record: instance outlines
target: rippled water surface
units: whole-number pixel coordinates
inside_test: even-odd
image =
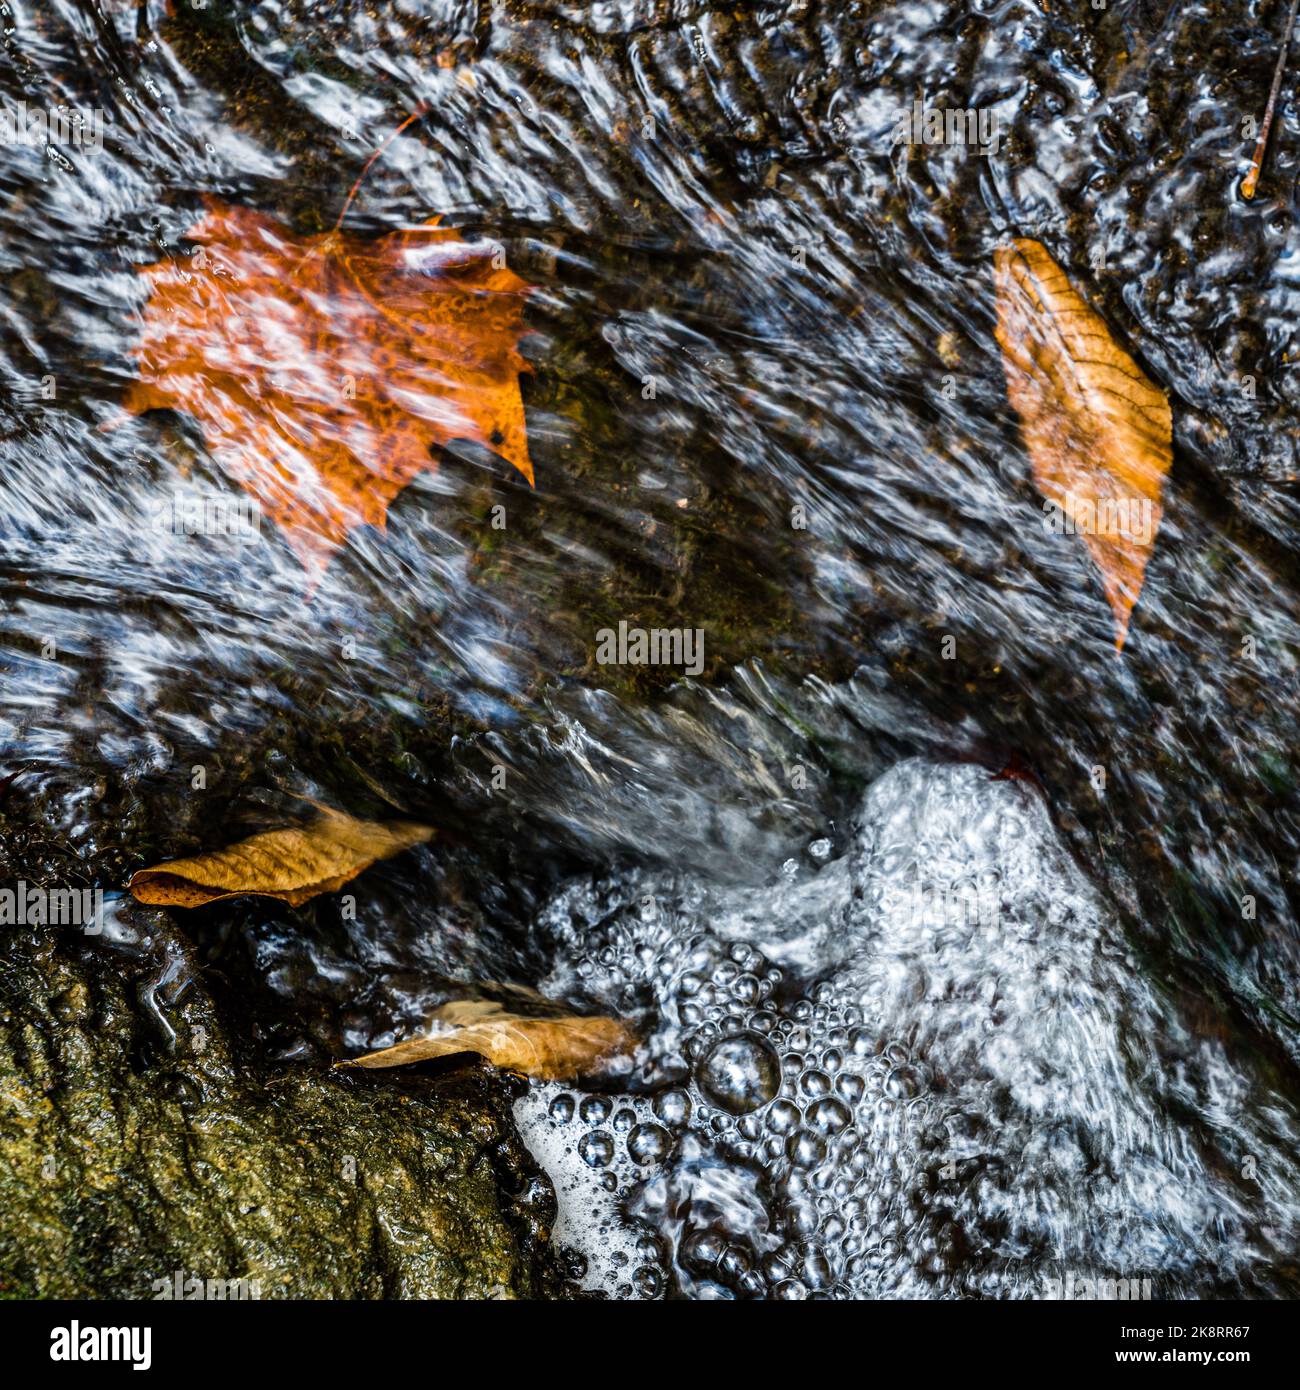
[[[594,1089],[535,1085],[516,1108],[525,1139],[555,1181],[574,1284],[621,1297],[1041,1297],[1050,1277],[1150,1278],[1160,1297],[1297,1293],[1300,932],[1296,932],[1300,331],[1299,114],[1286,90],[1258,197],[1239,198],[1283,20],[1278,5],[922,3],[297,3],[11,1],[0,5],[5,102],[102,111],[103,148],[0,144],[0,737],[4,844],[12,873],[119,888],[133,870],[301,817],[304,798],[438,826],[439,840],[360,879],[355,921],[328,898],[296,911],[245,902],[187,918],[203,961],[245,1000],[257,1046],[288,1063],[391,1044],[471,985],[516,984],[635,1020],[643,1045]],[[316,584],[269,521],[251,543],[157,529],[160,499],[242,495],[185,413],[121,414],[143,322],[147,265],[193,266],[189,232],[212,199],[260,210],[297,238],[334,226],[367,239],[437,217],[529,282],[523,392],[535,489],[488,447],[453,441],[390,507],[386,530],[359,526]],[[1012,233],[1040,239],[1172,401],[1176,450],[1158,539],[1124,654],[1084,546],[1046,531],[993,336],[992,251]],[[701,672],[599,664],[597,632],[619,624],[703,630]],[[894,145],[897,114],[915,101],[995,112],[997,150]]]

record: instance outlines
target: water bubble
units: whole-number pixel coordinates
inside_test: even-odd
[[[837,1076],[835,1086],[837,1092],[851,1105],[856,1105],[862,1098],[865,1093],[866,1083],[860,1075],[850,1072],[845,1072]]]
[[[595,1130],[585,1135],[578,1144],[579,1153],[585,1163],[594,1168],[604,1167],[613,1159],[615,1150],[614,1138],[607,1132],[602,1130]]]
[[[795,1167],[811,1168],[822,1162],[826,1154],[826,1143],[820,1136],[807,1129],[797,1131],[789,1137],[786,1146],[786,1154]]]
[[[656,1235],[647,1233],[640,1236],[637,1241],[636,1248],[638,1256],[643,1262],[654,1264],[662,1261],[663,1255],[660,1240]]]
[[[817,1101],[808,1112],[808,1121],[812,1128],[824,1135],[834,1135],[847,1128],[852,1118],[851,1111],[843,1102],[831,1095]]]
[[[803,1201],[790,1204],[786,1214],[786,1226],[789,1232],[795,1236],[806,1237],[815,1233],[821,1221],[814,1206]]]
[[[802,1271],[804,1281],[811,1289],[819,1289],[824,1287],[830,1282],[831,1276],[830,1266],[823,1251],[816,1244],[805,1247]]]
[[[684,1090],[676,1089],[661,1094],[654,1102],[654,1112],[670,1128],[680,1128],[687,1124],[691,1116],[692,1104],[689,1096]]]
[[[899,1066],[889,1073],[886,1083],[886,1093],[894,1099],[911,1099],[919,1094],[923,1085],[922,1079],[914,1067],[906,1066]]]
[[[799,1107],[789,1100],[782,1099],[773,1104],[766,1118],[768,1127],[773,1134],[780,1135],[790,1133],[799,1125],[802,1115]]]
[[[609,1117],[612,1111],[612,1103],[608,1098],[601,1096],[589,1096],[582,1101],[579,1111],[580,1118],[585,1123],[595,1125],[603,1124]]]
[[[757,1109],[773,1100],[780,1090],[781,1067],[776,1052],[766,1040],[751,1032],[720,1040],[704,1057],[697,1074],[700,1089],[711,1103],[731,1115],[738,1116]]]
[[[643,1166],[660,1163],[666,1158],[671,1149],[672,1142],[670,1134],[662,1126],[651,1123],[637,1125],[629,1134],[627,1142],[628,1153],[635,1163]]]
[[[726,1242],[717,1232],[706,1230],[693,1232],[683,1241],[681,1249],[681,1257],[684,1264],[698,1273],[709,1274],[713,1272],[726,1250]]]
[[[575,1109],[574,1097],[567,1093],[562,1093],[554,1098],[549,1108],[550,1118],[558,1124],[568,1123],[573,1117]]]
[[[795,1262],[789,1248],[784,1246],[765,1257],[763,1261],[763,1271],[770,1282],[775,1285],[790,1276],[794,1268]]]

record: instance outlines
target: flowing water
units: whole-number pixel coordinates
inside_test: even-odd
[[[525,1141],[553,1178],[574,1285],[621,1297],[1048,1297],[1054,1279],[1149,1280],[1155,1297],[1295,1294],[1300,1287],[1297,665],[1300,655],[1297,111],[1287,86],[1257,199],[1239,197],[1284,17],[1275,3],[1047,7],[1028,0],[542,3],[5,0],[0,9],[5,106],[92,112],[103,141],[0,141],[0,739],[5,850],[12,874],[119,889],[133,869],[286,822],[312,797],[360,815],[424,819],[443,834],[357,881],[355,920],[328,898],[297,911],[246,901],[187,918],[204,969],[230,982],[257,1046],[287,1064],[382,1046],[421,1030],[437,1004],[484,985],[527,985],[569,1005],[632,1017],[643,1044],[593,1090],[536,1084],[516,1106]],[[205,199],[261,209],[297,237],[331,228],[367,160],[411,113],[346,208],[346,230],[369,238],[437,216],[530,282],[524,394],[535,491],[488,449],[456,441],[391,505],[386,530],[358,527],[316,587],[269,520],[247,541],[158,524],[181,500],[240,496],[185,414],[121,415],[153,262],[188,273]],[[1046,529],[993,339],[992,251],[1011,233],[1040,239],[1171,399],[1176,447],[1156,549],[1123,655],[1083,544]],[[701,668],[601,664],[598,633],[623,624],[703,632]],[[990,148],[895,142],[898,115],[914,105],[986,112]]]

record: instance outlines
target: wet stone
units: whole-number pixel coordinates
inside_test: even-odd
[[[536,1297],[564,1289],[546,1240],[554,1196],[513,1130],[506,1091],[488,1077],[469,1074],[435,1087],[428,1080],[339,1074],[318,1063],[274,1066],[244,1054],[200,978],[189,978],[182,1003],[167,1010],[170,1040],[134,1008],[135,992],[157,966],[151,957],[128,959],[69,935],[38,940],[12,928],[7,933],[4,1007],[0,1011],[0,1086],[7,1100],[0,1124],[0,1297],[151,1299],[180,1280],[240,1280],[244,1296],[265,1298]],[[154,944],[182,951],[175,936]]]

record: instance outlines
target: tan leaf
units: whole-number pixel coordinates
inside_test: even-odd
[[[192,908],[235,896],[265,896],[297,906],[320,894],[337,889],[374,863],[430,838],[434,832],[430,827],[408,822],[369,822],[323,807],[320,820],[305,829],[288,828],[258,834],[225,849],[192,858],[173,860],[135,873],[128,888],[140,903]]]
[[[607,1017],[528,1017],[507,1012],[501,1005],[488,1001],[458,1001],[446,1005],[433,1016],[449,1030],[432,1037],[415,1038],[340,1064],[365,1068],[384,1068],[466,1053],[478,1053],[496,1066],[542,1080],[567,1080],[593,1072],[600,1063],[632,1047],[634,1036],[620,1021]]]
[[[1080,533],[1098,570],[1115,619],[1117,651],[1122,649],[1161,518],[1161,491],[1171,463],[1171,412],[1166,397],[1114,339],[1101,317],[1083,301],[1046,249],[1035,240],[1019,239],[996,250],[997,338],[1001,347],[1009,398],[1018,413],[1037,488]]]

